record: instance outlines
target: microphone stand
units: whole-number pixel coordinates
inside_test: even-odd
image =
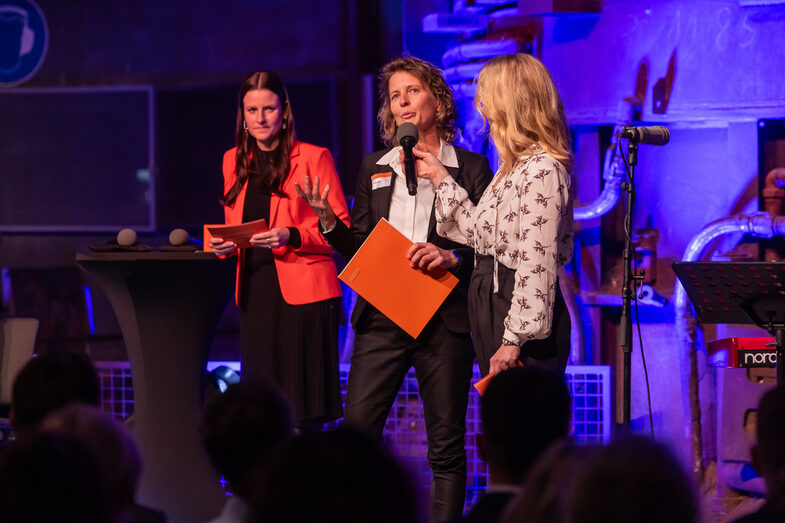
[[[633,332],[631,318],[632,285],[635,280],[639,281],[643,279],[643,275],[633,274],[632,265],[633,258],[632,235],[632,216],[635,197],[634,176],[634,171],[637,161],[638,143],[634,140],[629,140],[628,147],[629,181],[622,184],[622,188],[627,191],[627,206],[624,223],[625,235],[625,241],[623,253],[624,271],[621,294],[622,298],[622,309],[619,330],[619,341],[623,357],[623,409],[622,422],[623,428],[629,430],[630,426],[631,386],[631,359]]]

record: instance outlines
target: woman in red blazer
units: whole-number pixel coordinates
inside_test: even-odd
[[[282,81],[275,73],[264,71],[250,74],[241,85],[237,118],[237,146],[225,153],[223,161],[225,219],[231,225],[265,218],[270,230],[251,237],[252,248],[240,249],[232,242],[215,237],[210,239],[210,247],[220,256],[238,254],[237,302],[241,309],[241,374],[244,379],[264,378],[273,381],[287,394],[300,424],[321,423],[341,416],[337,339],[341,292],[331,248],[318,230],[318,218],[309,205],[296,194],[295,185],[318,180],[325,189],[329,185],[329,199],[342,221],[349,225],[349,213],[332,157],[327,149],[297,141],[288,95]]]

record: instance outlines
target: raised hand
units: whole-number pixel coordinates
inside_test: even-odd
[[[326,185],[320,193],[320,178],[316,176],[312,186],[310,178],[307,174],[304,179],[302,187],[295,181],[295,189],[299,197],[305,200],[317,215],[324,229],[328,230],[332,228],[337,220],[336,215],[328,200],[330,185]]]

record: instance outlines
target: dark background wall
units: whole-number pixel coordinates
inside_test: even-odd
[[[288,84],[300,138],[331,149],[347,193],[353,193],[355,175],[364,151],[362,129],[373,129],[373,112],[363,108],[363,97],[375,99],[375,93],[362,90],[364,76],[374,74],[386,59],[401,52],[401,0],[241,1],[72,1],[38,0],[51,32],[46,60],[33,78],[17,88],[0,90],[0,94],[46,90],[18,107],[17,122],[37,122],[26,129],[39,164],[48,166],[42,173],[19,169],[18,147],[0,145],[0,168],[27,192],[8,190],[2,201],[1,226],[39,227],[34,235],[6,231],[3,241],[12,248],[0,252],[0,268],[31,263],[23,247],[38,243],[45,231],[55,231],[70,223],[68,205],[75,215],[90,207],[91,224],[81,216],[65,244],[78,244],[85,232],[102,228],[107,232],[123,225],[116,217],[126,191],[116,191],[108,197],[97,197],[92,187],[99,179],[118,179],[118,185],[133,185],[137,170],[148,170],[152,179],[150,233],[168,234],[172,227],[185,227],[197,233],[202,224],[221,220],[221,160],[224,151],[233,145],[237,86],[248,72],[267,68],[279,72]],[[68,118],[86,113],[74,104],[85,104],[85,96],[75,97],[73,91],[97,86],[121,89],[151,87],[152,114],[127,110],[127,99],[99,107],[103,118],[101,141],[92,136],[74,138],[68,152],[73,156],[94,156],[97,147],[123,149],[122,142],[149,138],[129,131],[151,126],[150,162],[124,174],[118,153],[118,165],[80,165],[45,147],[47,120],[63,134],[69,131]],[[57,201],[60,223],[55,219],[30,220],[39,202]],[[46,264],[60,264],[72,259],[74,248],[63,249],[59,238]],[[20,126],[8,117],[2,131],[19,135]],[[43,111],[42,99],[55,109]],[[30,202],[29,190],[41,196]],[[138,224],[138,219],[129,217],[128,225]],[[47,183],[47,177],[60,182]]]
[[[0,139],[0,266],[4,271],[5,297],[0,314],[33,315],[43,320],[39,342],[45,344],[84,343],[85,313],[73,298],[87,281],[74,264],[75,255],[112,238],[122,226],[139,227],[141,241],[154,246],[166,244],[170,230],[182,226],[198,237],[203,224],[223,221],[221,160],[224,152],[233,146],[238,86],[247,73],[266,68],[282,74],[290,92],[299,138],[331,149],[346,192],[352,194],[361,156],[374,145],[375,75],[380,64],[401,52],[401,0],[233,0],[225,3],[213,0],[98,0],[36,0],[48,23],[49,41],[45,62],[30,80],[14,88],[0,88],[0,105],[6,101],[0,124]],[[96,351],[96,336],[119,340],[119,330],[102,295],[94,289],[95,321],[91,350]],[[121,152],[129,150],[137,154],[131,168]],[[137,202],[132,212],[122,213],[129,199]],[[97,87],[107,96],[90,97]]]

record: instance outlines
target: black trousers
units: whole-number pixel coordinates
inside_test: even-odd
[[[493,269],[494,259],[490,256],[478,256],[470,283],[468,300],[469,304],[469,316],[480,372],[484,376],[489,373],[490,359],[501,346],[504,329],[504,321],[510,308],[515,282],[515,271],[499,264],[498,269],[498,293],[493,293]],[[521,348],[520,360],[525,365],[542,366],[563,374],[569,357],[571,320],[557,280],[557,286],[553,310],[551,334],[545,339],[527,341]]]
[[[429,505],[429,521],[434,523],[448,520],[460,516],[464,504],[466,482],[465,421],[474,355],[470,335],[466,333],[457,334],[448,330],[438,314],[430,321],[418,338],[414,339],[381,313],[369,306],[356,328],[355,344],[348,378],[344,422],[380,439],[388,415],[409,368],[414,367],[424,408],[424,416],[428,445],[428,458],[433,474]]]

